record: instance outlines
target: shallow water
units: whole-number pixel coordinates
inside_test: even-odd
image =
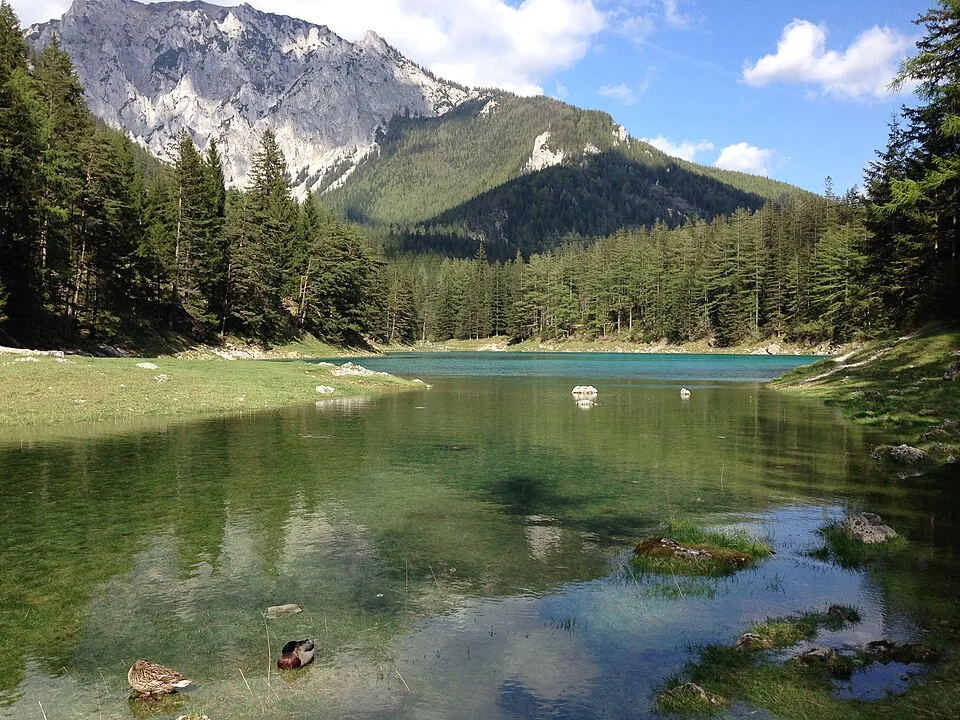
[[[696,356],[441,354],[363,359],[363,365],[425,380],[431,388],[372,400],[319,402],[316,406],[84,439],[0,445],[0,574],[0,718],[91,718],[174,717],[185,712],[209,712],[211,717],[528,718],[653,717],[656,688],[689,660],[694,645],[732,641],[753,621],[845,603],[857,606],[864,620],[851,629],[821,638],[835,647],[918,638],[930,617],[917,617],[933,571],[942,597],[956,594],[954,492],[926,479],[888,481],[868,457],[873,438],[819,403],[769,392],[759,382],[811,358]],[[743,528],[771,540],[778,554],[757,567],[718,581],[639,576],[629,568],[630,550],[638,538],[673,520]],[[850,508],[875,511],[911,538],[918,560],[888,573],[848,571],[809,557],[819,526]],[[174,666],[195,679],[192,691],[155,705],[127,701],[126,670],[139,656]],[[283,642],[306,636],[317,641],[318,660],[306,670],[278,678],[274,664]],[[599,389],[596,407],[578,409],[569,389],[591,383]],[[301,602],[304,613],[265,622],[267,606]],[[678,395],[681,382],[693,392],[688,400]]]

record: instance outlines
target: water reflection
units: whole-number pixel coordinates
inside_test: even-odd
[[[688,661],[687,646],[730,641],[751,621],[844,603],[857,605],[865,621],[830,640],[851,645],[882,637],[907,640],[916,627],[912,603],[890,593],[890,576],[847,572],[808,557],[820,525],[851,507],[869,507],[909,535],[926,563],[950,561],[925,549],[954,535],[942,485],[914,480],[881,484],[866,450],[872,439],[817,404],[775,395],[756,385],[691,384],[692,396],[682,403],[677,390],[618,378],[598,385],[600,404],[583,413],[571,402],[569,379],[535,378],[438,379],[430,390],[357,402],[334,398],[304,408],[164,428],[161,432],[10,446],[0,449],[0,524],[6,534],[0,549],[0,716],[35,717],[38,699],[50,717],[127,717],[125,670],[140,655],[184,669],[199,685],[185,703],[227,717],[261,717],[264,710],[304,717],[646,717],[658,682]],[[759,567],[726,579],[690,582],[631,573],[627,552],[639,535],[675,519],[717,525],[737,524],[774,540],[778,554]],[[287,680],[276,677],[274,654],[287,639],[310,636],[318,643],[318,660],[309,671]],[[911,588],[906,597],[923,597],[930,580],[918,567],[902,566],[894,577]],[[300,615],[265,622],[265,608],[292,601],[305,606]]]

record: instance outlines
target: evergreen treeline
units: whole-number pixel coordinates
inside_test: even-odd
[[[874,297],[862,283],[865,258],[861,251],[867,234],[862,204],[853,194],[845,199],[812,197],[781,204],[767,203],[755,212],[742,209],[711,221],[699,220],[671,230],[661,222],[649,229],[623,230],[587,245],[572,241],[559,250],[490,264],[482,244],[473,260],[410,255],[395,259],[389,266],[384,336],[400,342],[507,335],[514,339],[619,336],[638,341],[710,339],[718,345],[730,345],[751,338],[778,336],[807,341],[844,340],[883,321]]]
[[[896,83],[915,81],[918,85],[917,95],[924,104],[903,110],[902,117],[892,122],[887,147],[866,171],[866,189],[869,199],[867,255],[869,280],[896,324],[910,327],[934,317],[955,321],[960,317],[960,168],[960,0],[942,0],[915,22],[927,31],[918,45],[918,54],[905,62]]]
[[[121,134],[94,122],[68,56],[54,43],[29,58],[16,16],[6,3],[0,5],[0,336],[12,342],[46,344],[139,342],[169,330],[200,339],[227,332],[268,342],[307,332],[336,343],[353,342],[368,332],[379,311],[380,264],[357,233],[314,200],[298,204],[291,195],[285,160],[270,130],[265,132],[253,156],[250,186],[243,191],[225,189],[218,148],[214,142],[201,154],[185,133],[171,147],[172,164],[152,162]]]

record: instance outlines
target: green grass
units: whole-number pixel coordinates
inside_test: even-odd
[[[741,530],[727,532],[707,531],[688,523],[670,523],[664,528],[663,532],[638,544],[637,551],[631,560],[633,569],[646,573],[693,576],[724,576],[749,566],[758,560],[769,556],[773,552],[768,544]],[[706,551],[711,556],[692,559],[674,556],[663,552],[651,541],[661,537],[668,538],[687,548]]]
[[[913,681],[904,694],[871,701],[838,699],[835,695],[835,678],[848,678],[853,671],[882,660],[864,648],[853,654],[839,654],[823,662],[808,664],[793,660],[784,661],[782,653],[748,652],[733,645],[709,645],[698,648],[696,660],[688,664],[682,673],[665,682],[664,691],[690,681],[717,695],[746,703],[754,708],[763,708],[778,717],[800,720],[823,718],[841,720],[905,720],[954,717],[960,698],[960,685],[955,681],[960,671],[960,662],[956,656],[942,653],[942,648],[954,639],[955,629],[943,627],[938,632],[929,634],[924,643],[896,646],[888,658],[899,662],[928,664],[929,668],[922,680]],[[767,647],[754,647],[749,650],[779,650],[813,640],[823,630],[837,630],[860,621],[859,611],[849,606],[832,605],[825,611],[815,611],[787,617],[770,619],[753,627],[751,632],[765,639]],[[681,715],[716,715],[722,710],[691,699],[675,704],[661,693],[657,700],[661,709]]]
[[[661,711],[684,717],[704,717],[712,715],[730,704],[727,699],[689,682],[685,682],[679,675],[668,680],[663,691],[657,697],[657,706]]]
[[[145,369],[137,366],[143,358],[109,359],[69,356],[60,360],[46,355],[25,360],[13,355],[0,355],[0,429],[52,427],[79,423],[238,414],[286,406],[418,387],[411,382],[386,376],[334,377],[332,366],[312,364],[300,360],[282,361],[262,361],[192,360],[167,357],[150,359],[158,369]],[[323,384],[336,389],[332,395],[320,395],[315,388]]]
[[[832,605],[825,612],[813,611],[794,616],[770,619],[752,628],[749,632],[758,637],[761,641],[755,649],[766,649],[790,647],[804,641],[813,639],[821,629],[839,630],[850,624],[857,624],[861,618],[859,613],[854,607],[839,605]]]
[[[835,563],[843,568],[852,569],[860,568],[895,553],[903,552],[910,544],[901,534],[889,539],[882,543],[868,544],[853,538],[842,528],[842,523],[838,521],[826,525],[818,530],[818,534],[824,538],[825,544],[808,553],[814,558]]]
[[[960,359],[960,331],[938,329],[924,332],[910,338],[880,341],[869,344],[840,362],[830,359],[796,369],[771,383],[773,387],[794,393],[823,398],[827,403],[841,408],[854,422],[884,430],[904,443],[909,443],[928,451],[934,460],[944,460],[951,454],[960,454],[960,429],[951,422],[960,419],[960,381],[943,381],[943,375],[952,364]]]

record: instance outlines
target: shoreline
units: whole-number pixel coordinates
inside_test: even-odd
[[[106,429],[121,430],[145,424],[158,424],[269,411],[292,406],[334,402],[425,388],[424,384],[373,371],[351,363],[308,362],[292,357],[288,363],[268,359],[239,361],[162,358],[104,358],[62,354],[57,351],[0,352],[0,438],[11,439],[30,433],[53,437],[61,431],[68,435],[90,435]]]

